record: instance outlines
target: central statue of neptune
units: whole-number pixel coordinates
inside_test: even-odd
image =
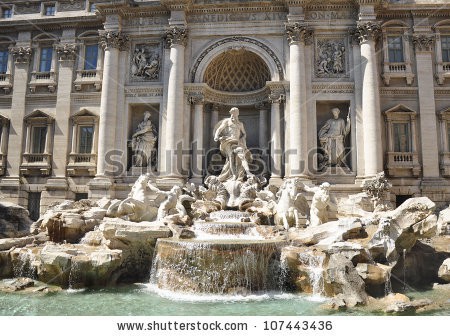
[[[221,173],[218,178],[220,182],[224,182],[228,180],[243,181],[245,177],[249,177],[253,175],[250,171],[248,162],[252,160],[251,154],[246,145],[246,134],[243,123],[239,121],[239,108],[234,107],[229,111],[230,117],[222,120],[217,125],[214,134],[214,141],[219,141],[221,153],[225,156],[226,161]]]

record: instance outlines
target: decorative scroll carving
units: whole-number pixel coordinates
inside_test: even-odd
[[[250,43],[255,45],[263,49],[273,60],[277,68],[281,80],[283,77],[283,70],[281,62],[273,51],[263,43],[259,41],[247,37],[235,36],[233,37],[226,38],[217,42],[213,44],[203,51],[194,64],[193,69],[191,75],[191,82],[194,83],[195,79],[196,73],[200,64],[205,57],[209,53],[216,48],[226,43],[235,42],[246,43]]]
[[[54,46],[55,49],[58,54],[59,58],[60,61],[69,60],[75,60],[78,46],[76,44],[72,43],[69,43],[65,44],[58,44]]]
[[[375,22],[358,22],[357,25],[356,32],[356,36],[359,40],[360,43],[363,43],[372,40],[376,41],[377,39],[381,34],[381,27],[379,23]]]
[[[58,10],[61,11],[74,11],[86,9],[85,8],[86,1],[76,1],[70,0],[72,1],[64,2],[59,2],[59,5]]]
[[[346,49],[344,40],[328,39],[318,39],[316,43],[315,73],[316,77],[340,77],[346,73]]]
[[[195,93],[191,95],[190,95],[188,100],[192,105],[203,104],[204,102],[204,97],[203,93]]]
[[[15,59],[16,64],[17,63],[29,63],[31,58],[32,52],[32,48],[30,47],[12,47],[8,49],[11,54],[12,54]]]
[[[267,101],[263,101],[255,104],[255,108],[258,110],[268,110],[270,107]]]
[[[175,45],[185,45],[187,41],[187,30],[185,27],[181,26],[172,26],[166,31],[165,36],[166,46],[171,47]]]
[[[150,80],[158,80],[160,72],[160,57],[159,48],[151,45],[140,44],[135,46],[134,52],[131,58],[131,66],[130,68],[131,76],[137,79]]]
[[[113,48],[118,49],[122,51],[127,49],[128,45],[129,39],[127,35],[119,31],[101,31],[99,35],[100,35],[99,42],[102,47],[106,49],[111,48]]]
[[[413,43],[417,51],[432,51],[432,47],[435,40],[435,36],[434,35],[415,34],[412,38]]]
[[[311,43],[312,39],[312,35],[313,33],[312,29],[307,27],[305,23],[294,22],[296,23],[286,23],[285,26],[286,33],[289,44],[293,44],[301,42],[303,42],[306,44]]]

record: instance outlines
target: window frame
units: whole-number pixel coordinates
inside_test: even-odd
[[[14,5],[8,5],[6,6],[1,6],[1,19],[9,19],[13,18],[14,14]],[[6,17],[4,15],[6,10],[10,12],[10,16]]]
[[[49,17],[56,16],[56,15],[58,11],[58,3],[56,2],[42,2],[41,5],[41,15]],[[47,12],[47,8],[49,8],[52,7],[54,8],[53,14],[48,15]]]
[[[389,87],[391,79],[405,79],[407,85],[412,85],[415,77],[412,71],[412,64],[410,36],[410,28],[404,21],[392,20],[383,24],[382,29],[383,51],[383,60],[382,75],[385,85]],[[390,53],[391,50],[401,50],[399,49],[390,49],[389,39],[401,38],[401,48],[403,60],[398,62],[396,59],[392,62]]]

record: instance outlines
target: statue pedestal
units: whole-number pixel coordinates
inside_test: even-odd
[[[334,166],[336,167],[327,167],[321,171],[316,174],[316,179],[318,183],[328,182],[332,184],[351,184],[355,183],[356,173],[351,171],[348,167]]]

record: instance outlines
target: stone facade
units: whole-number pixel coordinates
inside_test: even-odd
[[[51,1],[17,1],[2,2],[0,25],[0,198],[25,206],[45,208],[53,202],[68,199],[112,197],[124,198],[139,174],[149,172],[162,189],[189,180],[200,183],[207,175],[220,173],[223,160],[213,139],[214,128],[234,105],[241,110],[240,118],[247,131],[247,145],[253,154],[252,170],[267,177],[271,183],[280,184],[284,177],[297,177],[310,185],[329,181],[336,195],[358,191],[363,180],[385,171],[392,184],[391,197],[399,202],[411,196],[427,196],[440,205],[450,202],[450,10],[445,1],[408,0],[394,1],[368,0],[280,0],[276,1],[232,0]],[[318,134],[337,106],[344,120],[349,115],[350,131],[337,140],[346,147],[342,164],[322,167],[319,163],[323,155]],[[148,111],[157,141],[152,146],[151,163],[134,166],[131,138]]]

